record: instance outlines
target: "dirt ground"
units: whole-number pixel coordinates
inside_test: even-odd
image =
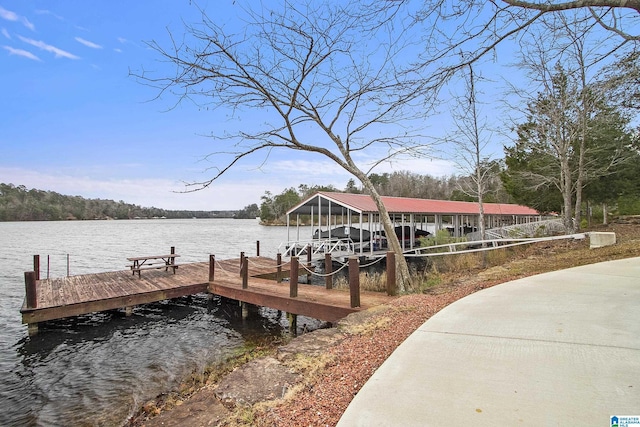
[[[317,330],[294,339],[282,346],[272,346],[246,356],[246,364],[241,360],[216,371],[207,372],[190,387],[181,387],[182,391],[167,394],[145,405],[130,422],[130,426],[324,426],[335,425],[353,397],[375,371],[402,341],[430,317],[449,304],[476,291],[525,276],[609,260],[640,256],[640,217],[619,220],[611,225],[596,227],[590,231],[614,231],[617,238],[617,245],[589,250],[589,239],[546,242],[520,248],[493,259],[492,266],[481,268],[476,258],[464,257],[446,264],[433,266],[431,273],[437,280],[421,293],[402,296],[389,305],[350,315],[332,328]]]

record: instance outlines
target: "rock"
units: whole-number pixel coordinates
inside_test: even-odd
[[[273,400],[282,397],[290,387],[300,380],[300,376],[273,357],[267,357],[254,360],[238,368],[226,376],[219,384],[215,391],[216,396],[224,405],[238,405],[249,406],[259,402]]]
[[[302,354],[308,356],[318,356],[325,352],[330,346],[339,342],[345,338],[345,334],[340,332],[335,328],[329,328],[327,329],[320,329],[297,337],[287,344],[278,348],[277,355],[277,359],[281,361],[285,361],[293,359],[296,354]]]
[[[229,410],[224,407],[215,397],[214,391],[210,389],[202,389],[188,400],[188,404],[179,405],[168,411],[162,413],[158,416],[152,418],[144,423],[144,427],[180,427],[188,425],[197,426],[216,426],[229,415]]]

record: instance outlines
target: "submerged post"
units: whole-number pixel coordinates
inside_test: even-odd
[[[249,258],[244,256],[243,261],[243,265],[241,269],[242,281],[242,289],[247,289],[248,287],[248,266]]]
[[[24,272],[25,281],[26,299],[27,308],[37,308],[37,298],[36,277],[36,273],[32,271],[30,272]]]
[[[397,294],[396,277],[396,272],[395,253],[389,250],[386,255],[387,284],[387,294],[390,296],[394,296]]]
[[[211,254],[209,256],[209,282],[214,281],[215,269],[215,255]]]
[[[35,274],[35,278],[36,280],[40,280],[40,256],[38,255],[34,255],[33,258],[34,270]]]
[[[349,279],[350,296],[351,308],[360,307],[360,294],[359,271],[359,262],[358,257],[350,257],[348,261]]]
[[[287,318],[289,322],[289,331],[293,337],[297,336],[297,314],[289,313],[287,313]]]
[[[333,265],[330,253],[326,253],[325,256],[325,285],[326,289],[332,289],[333,283],[333,277],[332,273],[333,273],[332,269]]]
[[[290,297],[293,298],[297,297],[298,291],[298,274],[299,266],[298,257],[291,257],[291,263],[290,286]]]
[[[260,242],[258,239],[256,242],[256,256],[259,257],[260,257]]]
[[[276,279],[277,283],[281,283],[282,281],[282,255],[283,254],[279,253],[277,255],[277,266]]]

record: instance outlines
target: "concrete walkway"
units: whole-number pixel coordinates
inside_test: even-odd
[[[373,375],[356,396],[338,423],[338,427],[369,426],[610,426],[610,415],[640,415],[640,257],[596,264],[533,276],[483,290],[460,300],[436,314],[408,338]]]

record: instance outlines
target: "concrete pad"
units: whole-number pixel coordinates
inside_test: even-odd
[[[640,258],[635,258],[581,267],[530,277],[480,291],[449,306],[426,322],[399,347],[362,388],[340,420],[338,426],[419,426],[442,425],[469,426],[524,425],[532,426],[557,425],[603,426],[608,424],[610,415],[640,415]]]

